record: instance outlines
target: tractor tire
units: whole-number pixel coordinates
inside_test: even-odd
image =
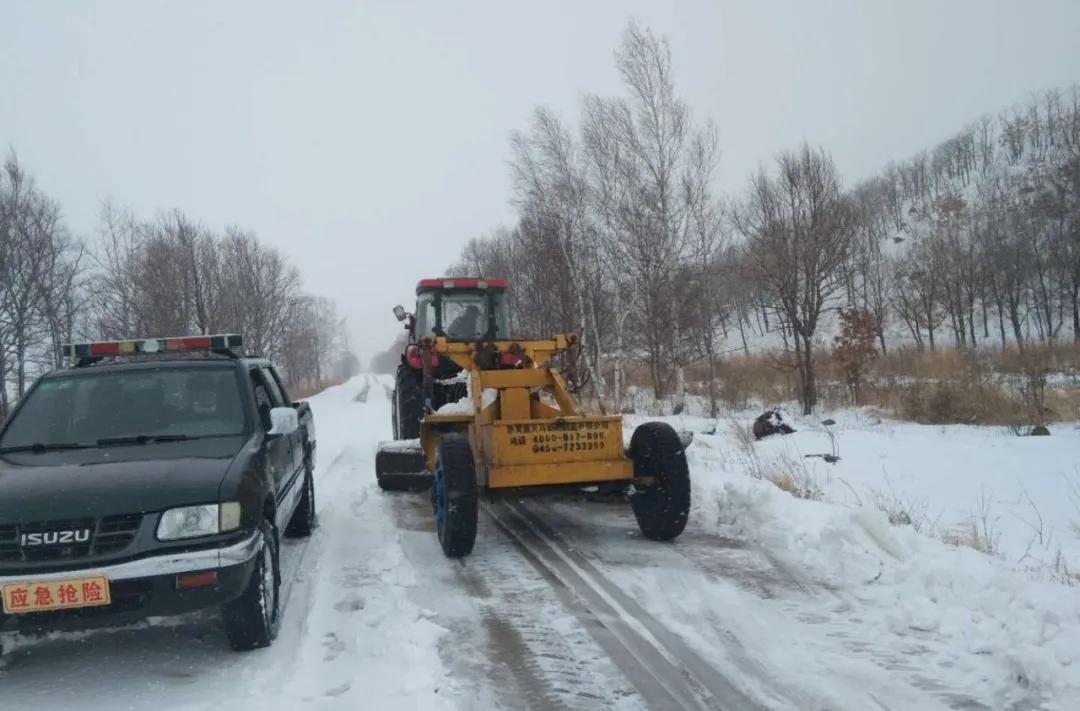
[[[666,423],[653,422],[640,425],[633,433],[629,453],[634,465],[634,477],[652,477],[656,480],[653,485],[639,489],[629,498],[640,529],[644,536],[653,540],[664,541],[672,540],[682,533],[688,521],[691,499],[691,486],[687,461],[683,445],[677,432]]]
[[[398,367],[395,380],[393,411],[395,420],[394,431],[395,439],[405,440],[420,438],[420,422],[424,413],[424,398],[421,383],[412,369],[403,364]]]
[[[474,547],[478,522],[478,500],[474,462],[468,438],[465,433],[447,433],[442,435],[437,456],[433,499],[438,537],[444,554],[452,559],[467,556]]]
[[[392,437],[395,441],[400,439],[399,432],[399,427],[397,409],[397,398],[396,387],[390,398],[392,411],[391,413]]]

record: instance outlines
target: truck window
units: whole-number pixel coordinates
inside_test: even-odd
[[[274,407],[290,406],[283,387],[281,387],[280,382],[272,368],[262,367],[262,372],[263,378],[268,387],[270,396]]]
[[[266,431],[270,429],[272,425],[270,414],[270,410],[275,406],[269,389],[264,379],[261,371],[257,367],[249,371],[253,387],[254,395],[262,429]]]
[[[100,439],[137,436],[180,435],[195,437],[240,435],[246,431],[246,423],[236,371],[230,367],[167,367],[81,373],[76,375],[43,380],[27,395],[0,438],[0,448],[59,443],[93,444]]]

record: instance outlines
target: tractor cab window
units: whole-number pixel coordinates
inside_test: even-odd
[[[453,341],[473,341],[490,337],[507,339],[509,331],[507,316],[506,295],[500,291],[447,290],[422,293],[417,296],[413,337],[417,340],[425,337],[444,336]]]
[[[431,292],[418,295],[415,316],[416,320],[414,332],[418,338],[434,335],[434,331],[436,324],[436,317],[434,301],[435,295]]]
[[[443,311],[442,323],[447,337],[451,340],[472,340],[483,338],[488,330],[488,319],[487,300],[484,294],[451,294],[443,297],[442,301]]]
[[[500,339],[505,339],[509,338],[510,328],[508,317],[508,311],[507,298],[505,292],[492,292],[492,302],[494,310],[496,330],[496,337]]]

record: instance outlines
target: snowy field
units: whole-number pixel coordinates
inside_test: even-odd
[[[475,554],[460,563],[443,558],[434,534],[430,507],[422,495],[386,495],[377,489],[372,472],[375,443],[389,437],[388,379],[362,376],[312,399],[321,444],[317,474],[320,527],[309,542],[287,544],[283,557],[287,602],[280,636],[272,648],[242,655],[229,651],[215,615],[206,615],[124,629],[13,640],[0,665],[0,709],[83,709],[92,702],[118,709],[645,709],[1077,709],[1080,696],[1080,588],[1059,583],[1080,566],[1078,479],[1080,430],[1058,425],[1049,438],[1017,438],[995,428],[929,427],[878,421],[866,412],[840,413],[834,426],[796,422],[797,434],[750,444],[739,432],[753,414],[716,423],[697,418],[669,418],[675,426],[696,432],[689,454],[695,497],[690,526],[676,543],[663,545],[642,540],[628,505],[566,499],[534,499],[484,504]],[[782,472],[823,500],[801,500],[752,475]],[[994,556],[965,547],[973,521],[990,539]],[[883,510],[905,512],[912,524],[892,526]],[[835,465],[804,454],[839,454]]]

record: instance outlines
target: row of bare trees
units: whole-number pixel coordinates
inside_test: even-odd
[[[628,364],[646,367],[655,396],[683,404],[687,366],[707,366],[706,390],[716,412],[716,365],[727,351],[770,350],[775,365],[795,372],[802,408],[809,413],[817,402],[815,355],[838,329],[838,312],[866,314],[875,324],[879,350],[905,344],[920,348],[1024,345],[1032,340],[1080,339],[1080,92],[1048,93],[998,117],[982,119],[946,142],[851,188],[845,187],[828,152],[808,146],[782,153],[737,196],[718,196],[713,179],[720,155],[716,131],[709,122],[696,122],[674,88],[670,47],[647,30],[630,24],[614,57],[625,91],[617,97],[586,96],[577,130],[544,107],[537,109],[528,130],[513,135],[511,164],[517,225],[467,243],[455,273],[510,277],[517,297],[511,303],[514,328],[524,336],[570,329],[581,334],[588,383],[601,403],[621,409]]]
[[[549,109],[537,108],[530,129],[512,136],[514,200],[520,216],[517,228],[469,243],[457,268],[468,273],[499,273],[511,277],[516,293],[530,295],[514,302],[513,318],[519,330],[530,333],[570,330],[580,334],[584,359],[582,372],[601,401],[620,409],[628,354],[641,348],[656,392],[684,393],[692,342],[699,341],[715,356],[714,340],[687,326],[698,317],[714,324],[717,313],[710,308],[687,309],[690,294],[703,290],[706,299],[714,299],[711,271],[725,244],[718,206],[710,186],[719,155],[715,129],[709,124],[696,124],[675,91],[669,46],[649,31],[630,24],[614,57],[626,91],[624,97],[587,96],[581,129],[576,133]]]
[[[331,301],[304,292],[299,273],[280,252],[260,242],[254,234],[231,226],[218,234],[178,210],[163,212],[151,220],[142,219],[110,202],[103,203],[95,236],[85,242],[72,237],[63,222],[58,204],[43,193],[13,155],[6,160],[0,182],[0,372],[5,387],[0,387],[0,406],[6,412],[11,400],[21,396],[33,376],[60,363],[58,344],[81,339],[127,339],[152,336],[232,332],[244,334],[248,350],[276,359],[294,385],[308,385],[355,373],[356,359],[350,354],[345,325]]]
[[[338,315],[333,301],[304,292],[298,271],[278,251],[260,242],[254,233],[229,226],[219,235],[177,210],[161,213],[152,221],[141,220],[114,204],[104,203],[99,221],[98,248],[92,255],[95,268],[90,276],[86,314],[88,331],[109,338],[132,338],[147,334],[236,332],[245,335],[247,349],[279,362],[293,385],[309,385],[355,373],[355,358],[351,356],[344,319]]]
[[[0,177],[0,369],[5,387],[0,387],[0,413],[6,412],[12,400],[22,395],[30,379],[40,368],[52,365],[55,359],[53,344],[71,336],[75,329],[79,311],[79,300],[76,294],[85,262],[82,248],[68,233],[62,221],[59,205],[43,193],[12,154],[5,159]]]

